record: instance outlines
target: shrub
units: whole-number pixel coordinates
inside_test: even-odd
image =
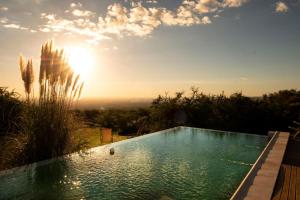
[[[300,91],[294,90],[285,90],[255,98],[247,97],[239,93],[235,93],[228,97],[223,94],[217,95],[206,95],[200,92],[196,89],[192,88],[192,96],[185,96],[181,93],[176,93],[175,97],[165,96],[158,96],[153,102],[150,108],[150,112],[151,118],[150,123],[151,131],[160,130],[180,125],[223,130],[261,134],[265,134],[270,130],[277,130],[288,131],[288,127],[294,119],[298,119],[300,111]]]
[[[68,64],[63,50],[54,49],[52,42],[49,42],[42,46],[41,55],[41,59],[39,77],[39,95],[38,99],[35,99],[32,92],[32,87],[34,80],[34,73],[31,59],[28,61],[26,67],[25,65],[24,57],[20,57],[20,67],[21,75],[24,85],[26,96],[26,109],[23,116],[23,123],[24,121],[23,131],[28,139],[24,149],[24,155],[27,163],[59,156],[73,151],[79,149],[82,144],[75,143],[72,134],[74,130],[75,126],[74,116],[70,110],[74,101],[80,97],[84,83],[79,84],[80,75],[75,75],[69,64]]]
[[[22,102],[19,100],[19,96],[16,92],[12,91],[8,91],[7,88],[1,87],[0,88],[0,137],[6,136],[7,134],[17,132],[19,131],[21,118],[20,117],[21,111],[22,113],[23,106]]]

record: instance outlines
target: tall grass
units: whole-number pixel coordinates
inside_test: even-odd
[[[72,135],[76,122],[70,110],[74,101],[80,97],[83,87],[83,83],[80,83],[80,76],[75,74],[68,62],[63,49],[55,49],[52,42],[47,42],[42,47],[38,82],[39,86],[39,94],[37,99],[33,94],[34,74],[32,60],[28,60],[25,67],[25,60],[21,55],[19,64],[26,95],[27,108],[23,116],[23,131],[28,139],[24,149],[23,155],[27,163],[59,156],[72,151],[79,149],[81,144],[76,143]]]

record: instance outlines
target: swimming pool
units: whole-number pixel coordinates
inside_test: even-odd
[[[48,160],[12,170],[0,172],[0,199],[131,199],[229,199],[260,154],[267,143],[267,137],[240,133],[235,133],[187,127],[178,127],[91,149],[88,155],[82,156],[75,154],[57,159]],[[116,154],[110,155],[109,150],[113,147]]]

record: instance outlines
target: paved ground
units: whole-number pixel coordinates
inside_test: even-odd
[[[272,199],[275,200],[284,200],[288,199],[295,200],[300,200],[300,140],[296,141],[291,138],[290,138],[286,151],[285,157],[279,174],[273,195]]]

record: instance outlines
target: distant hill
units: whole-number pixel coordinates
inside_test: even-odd
[[[124,109],[128,109],[141,108],[150,106],[153,99],[149,98],[100,98],[96,99],[85,99],[79,100],[78,104],[76,104],[75,108],[78,109],[82,110],[89,109],[97,109],[104,110],[113,108]]]

